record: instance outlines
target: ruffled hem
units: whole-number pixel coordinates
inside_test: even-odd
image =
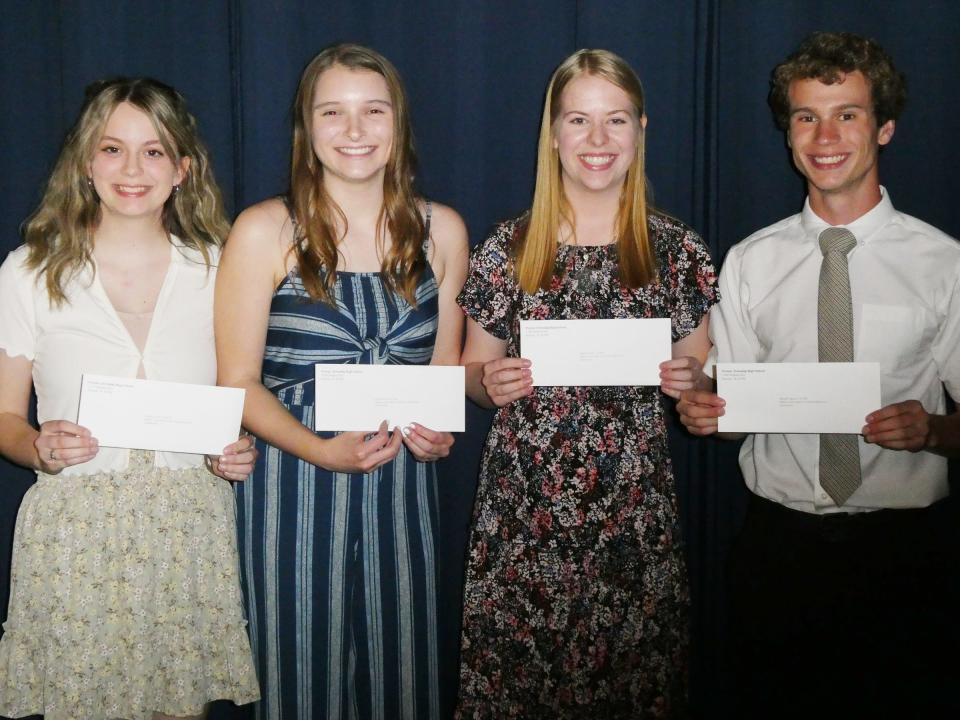
[[[43,629],[26,630],[7,622],[0,640],[0,715],[12,718],[43,714],[46,720],[107,719],[151,720],[156,712],[174,716],[199,715],[208,703],[223,699],[241,705],[259,700],[260,693],[251,662],[245,623],[226,630],[213,639],[210,645],[218,647],[208,655],[221,660],[219,664],[205,664],[198,668],[184,666],[178,674],[164,676],[161,687],[156,676],[139,678],[126,682],[104,678],[85,685],[72,675],[46,673],[44,655],[38,638],[43,637]],[[183,696],[183,688],[194,685],[188,696]],[[205,679],[197,686],[197,677]]]
[[[226,699],[241,704],[257,700],[259,693],[240,598],[232,489],[202,469],[176,470],[154,468],[151,454],[133,450],[129,469],[74,478],[39,478],[22,503],[15,532],[9,618],[0,645],[0,715],[45,714],[47,720],[75,718],[151,718],[155,711],[179,716],[196,714],[211,700]]]

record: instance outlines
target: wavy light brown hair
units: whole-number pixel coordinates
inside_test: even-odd
[[[583,75],[599,76],[623,90],[631,100],[637,121],[644,115],[644,98],[642,86],[636,74],[622,58],[607,50],[583,49],[570,56],[555,70],[547,88],[539,137],[536,182],[532,205],[528,221],[519,234],[515,250],[516,275],[524,292],[533,293],[539,288],[547,288],[552,280],[561,223],[565,222],[574,227],[573,213],[564,193],[558,149],[554,147],[554,129],[560,115],[563,90],[571,81]],[[628,170],[621,192],[616,228],[619,257],[619,278],[622,285],[632,288],[641,287],[651,282],[656,274],[657,263],[648,234],[648,213],[653,213],[645,171],[644,131],[642,126],[638,137],[636,154]]]
[[[844,74],[861,71],[870,87],[874,115],[879,128],[889,120],[897,120],[905,105],[907,96],[905,76],[896,70],[890,57],[875,40],[849,33],[816,32],[807,37],[787,59],[775,67],[771,75],[768,101],[778,127],[782,130],[789,129],[790,115],[789,86],[795,80],[816,79],[825,84],[842,82]]]
[[[126,101],[149,117],[169,158],[178,166],[183,158],[190,158],[189,168],[177,191],[172,193],[164,204],[161,221],[166,233],[178,236],[185,245],[200,251],[209,266],[210,259],[209,247],[221,245],[229,229],[219,189],[215,181],[208,153],[199,137],[196,120],[187,109],[183,95],[153,78],[135,78],[117,78],[95,82],[86,88],[86,97],[78,119],[67,135],[38,207],[24,223],[22,230],[28,251],[27,267],[43,276],[50,301],[57,307],[67,300],[64,289],[69,280],[85,267],[92,267],[93,234],[101,218],[99,199],[89,180],[90,165],[108,119],[117,106]]]
[[[347,217],[326,191],[323,181],[324,170],[314,151],[311,136],[315,87],[318,79],[326,70],[339,66],[352,70],[374,72],[385,78],[393,113],[393,141],[383,180],[383,201],[377,221],[377,242],[383,248],[382,271],[386,287],[415,305],[415,291],[425,266],[422,248],[426,229],[413,185],[416,158],[406,96],[399,74],[387,59],[372,49],[352,44],[341,44],[325,49],[313,58],[303,71],[294,104],[293,140],[289,197],[297,227],[298,235],[292,248],[305,290],[312,299],[332,303],[339,244],[347,232]],[[385,247],[388,235],[392,242]]]

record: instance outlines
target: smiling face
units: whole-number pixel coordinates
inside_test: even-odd
[[[151,120],[145,113],[129,103],[123,102],[118,105],[109,116],[93,154],[89,167],[90,178],[99,197],[103,217],[112,216],[127,218],[147,217],[154,218],[159,222],[164,204],[170,196],[174,186],[183,180],[189,166],[189,158],[183,158],[178,162],[171,158],[161,142],[159,135]]]
[[[869,84],[861,72],[857,71],[843,75],[837,83],[826,84],[816,79],[794,80],[789,87],[790,113],[788,140],[796,167],[807,179],[810,198],[814,209],[837,200],[860,207],[865,212],[880,199],[878,165],[879,147],[891,141],[895,123],[892,119],[879,128],[876,123]]]
[[[583,74],[570,81],[563,90],[560,102],[560,110],[553,125],[554,147],[558,152],[565,193],[619,193],[630,166],[636,158],[640,136],[646,123],[646,117],[638,115],[637,110],[627,93],[620,87],[599,76]]]
[[[314,152],[324,169],[324,183],[339,181],[351,183],[381,182],[391,153],[394,129],[393,107],[388,86],[384,77],[377,72],[347,68],[339,65],[335,65],[319,75],[314,87],[312,110],[311,139]]]

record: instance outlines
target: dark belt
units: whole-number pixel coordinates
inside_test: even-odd
[[[945,500],[924,508],[888,509],[851,513],[841,512],[820,514],[794,510],[751,493],[748,511],[748,521],[774,523],[783,528],[829,542],[842,542],[873,533],[905,532],[932,519],[932,515],[938,515],[946,504]]]

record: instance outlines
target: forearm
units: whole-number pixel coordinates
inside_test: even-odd
[[[35,442],[39,432],[34,428],[22,417],[9,413],[1,413],[0,418],[0,453],[11,462],[36,471],[40,467]]]
[[[229,385],[244,389],[246,393],[244,405],[243,424],[245,428],[260,439],[281,450],[319,467],[325,467],[323,447],[325,441],[296,419],[269,390],[257,381],[240,381]]]
[[[495,410],[496,406],[492,401],[487,392],[482,382],[484,363],[480,362],[468,363],[465,367],[465,375],[466,393],[469,398],[480,407]]]

